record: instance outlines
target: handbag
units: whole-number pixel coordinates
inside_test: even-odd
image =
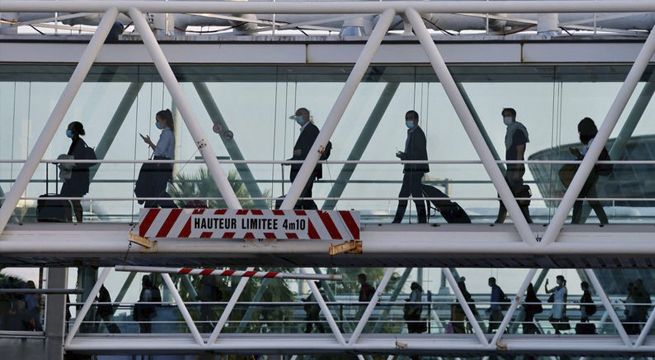
[[[559,176],[561,182],[565,188],[569,187],[578,169],[579,165],[577,164],[564,164],[560,169],[558,172],[558,176]]]

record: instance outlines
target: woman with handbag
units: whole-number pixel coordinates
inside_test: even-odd
[[[566,280],[562,275],[558,275],[556,279],[558,286],[548,289],[548,279],[546,279],[545,286],[545,292],[552,295],[547,301],[553,303],[551,310],[551,315],[549,319],[554,329],[556,334],[561,334],[561,331],[570,329],[570,325],[568,322],[568,318],[566,315],[566,307],[567,295]]]
[[[172,112],[168,109],[157,112],[155,119],[155,126],[162,131],[156,146],[148,135],[139,134],[142,138],[154,151],[154,160],[174,160],[175,156],[175,147],[174,124]],[[137,184],[137,188],[142,187],[150,196],[145,197],[170,198],[170,194],[166,192],[168,183],[172,179],[173,163],[158,163],[156,164],[144,164],[141,170]],[[146,200],[144,207],[147,208],[159,207],[164,208],[173,208],[177,207],[172,200],[161,199],[155,200]],[[135,193],[140,192],[136,188]],[[147,172],[147,175],[142,174]]]
[[[591,118],[586,117],[579,122],[578,126],[579,138],[583,145],[582,149],[570,147],[569,150],[578,160],[582,160],[591,146],[594,139],[598,132],[598,130],[594,122]],[[588,198],[598,198],[596,187],[600,175],[608,175],[611,171],[611,165],[603,164],[599,164],[594,167],[582,188],[578,196],[579,199]],[[596,214],[601,224],[608,224],[608,219],[606,214],[600,201],[594,200],[587,200],[587,201]],[[577,200],[574,204],[571,223],[576,224],[580,223],[582,214],[582,210],[583,200]],[[598,160],[610,160],[607,150],[604,148]]]

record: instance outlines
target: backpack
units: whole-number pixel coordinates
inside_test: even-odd
[[[329,140],[325,147],[323,152],[321,155],[319,160],[326,160],[330,157],[332,148],[332,144]]]
[[[81,159],[88,160],[97,160],[97,157],[93,148],[92,148],[85,143],[84,142],[83,153],[83,158]],[[97,163],[86,163],[85,166],[89,168],[97,165]]]
[[[596,163],[595,168],[596,173],[600,176],[608,176],[612,173],[613,169],[613,164],[597,164]],[[611,159],[608,152],[605,148],[603,148],[600,155],[599,156],[599,161],[611,161]]]

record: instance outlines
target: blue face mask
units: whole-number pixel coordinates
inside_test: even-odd
[[[296,115],[295,120],[298,124],[302,126],[304,124],[304,120],[302,116],[297,116]]]
[[[162,130],[163,128],[162,124],[158,122],[156,122],[155,125],[157,129]]]
[[[415,126],[414,121],[406,121],[406,125],[408,129],[412,129]]]
[[[73,138],[74,134],[72,130],[66,130],[66,136],[69,138]]]

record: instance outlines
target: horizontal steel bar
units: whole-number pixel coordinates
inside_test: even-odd
[[[225,198],[217,197],[106,197],[102,198],[98,197],[65,197],[21,197],[20,200],[30,200],[34,201],[41,200],[45,201],[68,200],[108,201],[126,201],[149,200],[174,200],[185,201],[198,200],[203,201],[222,200]],[[356,201],[385,201],[408,200],[414,200],[410,197],[304,197],[300,199],[309,199],[322,201],[327,200]],[[427,201],[438,200],[465,201],[497,201],[502,200],[498,197],[423,197],[422,199]],[[646,202],[655,201],[655,198],[578,198],[593,201],[623,201]],[[546,201],[561,201],[563,198],[555,197],[516,197],[517,200]],[[260,200],[277,200],[277,197],[239,197],[236,199],[245,201]],[[1,201],[5,197],[0,197]]]
[[[571,13],[639,12],[655,12],[655,3],[651,1],[495,1],[491,2],[475,1],[436,1],[432,2],[412,1],[358,2],[227,2],[181,1],[163,2],[159,1],[5,1],[0,2],[0,12],[80,12],[103,13],[113,6],[120,12],[127,12],[133,7],[145,13],[208,13],[253,14],[354,14],[381,13],[389,9],[402,14],[410,7],[420,13]]]
[[[84,290],[80,289],[34,289],[24,288],[18,289],[4,288],[0,290],[0,294],[82,294]]]
[[[468,165],[483,164],[480,160],[377,160],[322,160],[317,163],[324,164],[346,164],[369,165],[383,165],[424,164],[463,165]],[[44,159],[39,162],[43,164],[62,164],[66,163],[77,164],[147,164],[204,164],[205,162],[201,160],[108,160],[87,160],[77,159],[73,160],[57,159]],[[279,164],[283,165],[304,164],[304,160],[221,160],[220,163],[225,164],[255,164],[268,165]],[[580,164],[582,160],[496,160],[495,163],[500,164]],[[637,165],[642,165],[655,164],[655,160],[598,160],[596,164]],[[7,159],[0,160],[0,164],[25,163],[24,159]]]

